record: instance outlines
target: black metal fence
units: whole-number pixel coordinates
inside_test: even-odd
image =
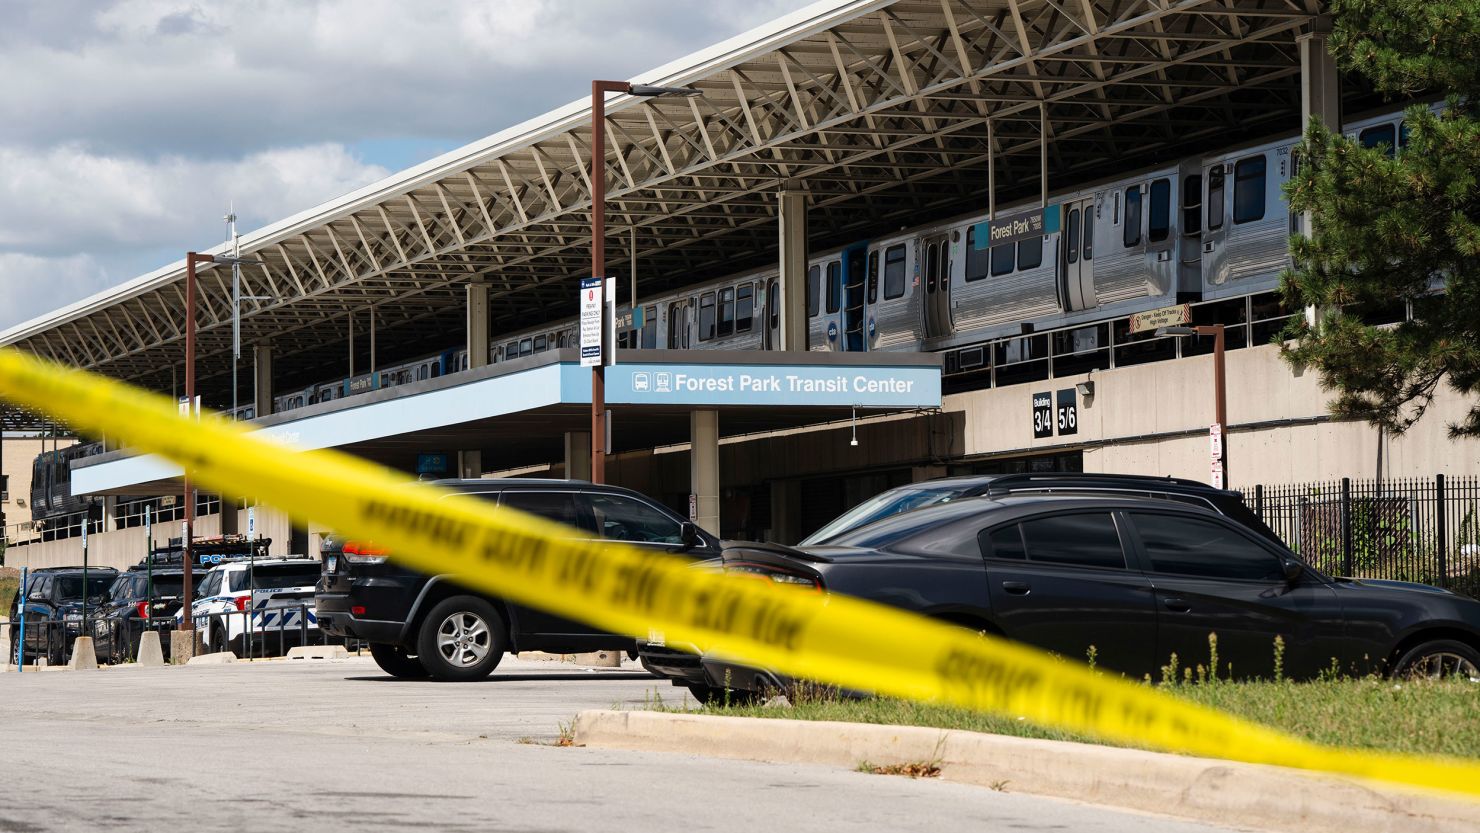
[[[1436,477],[1377,480],[1340,480],[1268,487],[1260,485],[1244,492],[1245,500],[1288,545],[1319,570],[1332,575],[1420,582],[1450,589],[1480,598],[1480,477]]]

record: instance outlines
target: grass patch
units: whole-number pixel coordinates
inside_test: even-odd
[[[20,576],[20,571],[14,568],[0,567],[0,616],[8,615],[11,603],[18,589]]]

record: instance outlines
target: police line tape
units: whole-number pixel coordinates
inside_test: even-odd
[[[227,495],[256,498],[306,520],[373,539],[406,566],[430,574],[452,574],[464,585],[617,632],[640,636],[657,627],[671,640],[696,644],[745,664],[852,689],[991,712],[1108,740],[1190,754],[1349,775],[1480,796],[1480,762],[1324,747],[1019,644],[850,597],[809,593],[714,571],[692,569],[692,561],[619,544],[570,539],[565,528],[547,520],[424,484],[338,451],[294,451],[213,414],[190,421],[168,399],[109,379],[62,367],[6,347],[0,350],[0,397],[46,412],[77,429],[109,437],[180,463],[200,484]]]

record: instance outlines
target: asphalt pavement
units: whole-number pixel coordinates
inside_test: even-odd
[[[1231,829],[1012,793],[934,780],[875,775],[822,766],[756,763],[663,753],[640,753],[556,746],[561,730],[581,708],[641,708],[659,694],[668,702],[680,700],[680,690],[639,672],[509,659],[484,683],[456,684],[393,680],[365,657],[334,661],[269,662],[208,667],[7,673],[0,676],[0,826],[4,833],[82,830],[224,830],[287,829],[541,831],[824,831],[855,830],[1094,831],[1098,833],[1206,833]]]

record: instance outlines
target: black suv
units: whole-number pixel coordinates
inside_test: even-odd
[[[602,650],[632,651],[634,639],[464,587],[448,575],[426,576],[388,561],[385,553],[370,542],[356,540],[352,531],[326,539],[322,549],[323,574],[314,599],[320,627],[330,635],[367,641],[378,665],[393,676],[462,680],[482,679],[496,667],[503,653],[535,650],[568,653]],[[589,536],[701,559],[717,558],[722,550],[718,540],[651,499],[629,489],[565,480],[514,479],[440,480],[438,485],[553,520]]]
[[[901,485],[863,501],[808,536],[796,546],[803,548],[826,545],[854,530],[906,512],[970,498],[1032,494],[1075,494],[1155,498],[1205,508],[1231,519],[1283,549],[1283,541],[1244,503],[1241,494],[1196,481],[1171,477],[1129,474],[1065,472],[954,476]],[[711,700],[722,693],[708,681],[694,645],[667,645],[656,630],[647,640],[638,640],[638,651],[643,664],[650,672],[685,687],[702,700]]]
[[[1083,495],[1013,495],[951,502],[893,516],[837,537],[830,545],[795,549],[763,545],[736,545],[724,551],[724,568],[887,604],[975,630],[992,633],[1081,661],[1092,653],[1098,665],[1136,678],[1161,679],[1164,668],[1209,666],[1215,633],[1219,676],[1312,678],[1326,671],[1480,679],[1480,602],[1422,584],[1332,579],[1307,566],[1291,551],[1212,511],[1174,501]],[[757,691],[789,683],[774,674],[706,655],[702,662],[710,685]]]
[[[174,628],[176,613],[182,605],[183,589],[183,569],[155,567],[152,571],[135,566],[115,578],[104,601],[99,605],[96,615],[91,620],[95,649],[100,662],[118,664],[136,656],[144,630],[154,630],[161,633],[161,647],[167,655],[169,648],[168,632]]]
[[[18,656],[21,647],[19,606],[23,595],[25,600],[25,655],[27,659],[45,655],[48,665],[56,666],[67,662],[74,639],[84,634],[84,569],[80,567],[55,567],[29,570],[26,585],[18,590],[10,609],[10,642]],[[118,572],[111,568],[89,567],[86,572],[86,604],[88,619],[96,614]]]

